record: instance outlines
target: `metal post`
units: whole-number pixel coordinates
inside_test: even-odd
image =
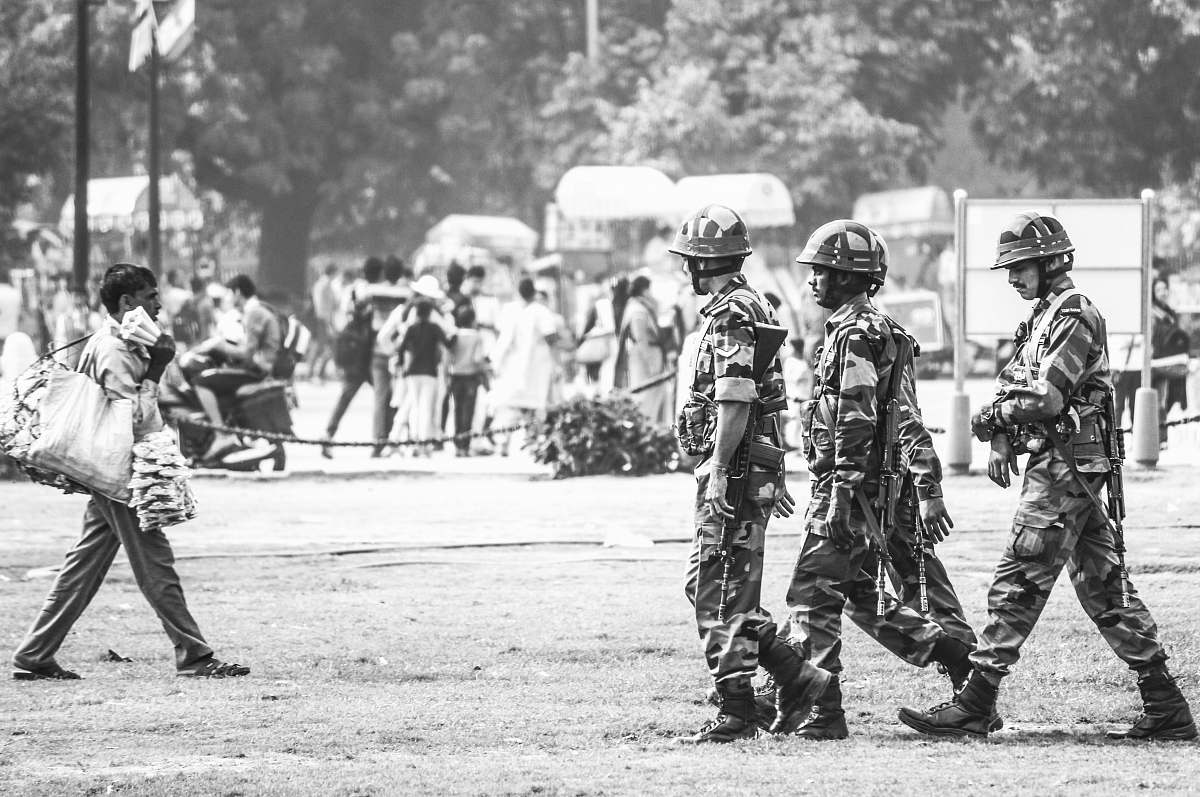
[[[89,85],[88,62],[89,5],[88,0],[76,0],[76,62],[74,216],[73,281],[75,292],[86,292],[89,275],[88,188],[89,166]]]
[[[965,391],[965,380],[967,371],[966,352],[966,222],[966,209],[967,191],[958,188],[953,194],[955,215],[955,251],[957,276],[955,290],[956,315],[954,329],[953,354],[954,392],[952,399],[950,422],[947,429],[948,438],[946,463],[952,473],[965,473],[969,471],[971,459],[971,437],[969,432],[970,400]]]
[[[162,270],[160,220],[161,220],[159,142],[159,78],[160,60],[157,37],[157,25],[151,28],[151,43],[149,77],[149,150],[148,157],[149,189],[148,204],[149,268],[161,277]],[[153,8],[148,13],[154,13]]]
[[[1141,194],[1142,204],[1142,340],[1141,387],[1135,392],[1133,420],[1133,460],[1145,468],[1155,468],[1159,457],[1159,402],[1156,390],[1151,386],[1152,376],[1152,302],[1153,280],[1152,268],[1153,248],[1153,211],[1155,192],[1150,189],[1144,189]]]
[[[590,63],[595,64],[598,58],[599,48],[599,41],[598,0],[586,0],[586,22],[587,56]]]

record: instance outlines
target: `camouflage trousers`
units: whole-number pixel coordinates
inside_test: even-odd
[[[708,472],[709,462],[704,462],[696,469],[697,483],[694,540],[685,580],[685,594],[693,606],[708,668],[715,681],[754,675],[758,665],[758,641],[762,633],[774,633],[774,625],[769,614],[760,606],[762,574],[766,530],[774,505],[774,498],[779,479],[776,473],[751,470],[741,507],[737,507],[739,522],[733,530],[728,565],[720,553],[724,520],[713,514],[704,501],[709,479]],[[725,595],[723,619],[721,609],[723,591]]]
[[[1008,544],[994,575],[988,598],[988,623],[980,635],[979,646],[971,658],[977,669],[994,676],[1008,675],[1020,656],[1020,649],[1034,627],[1064,566],[1068,568],[1079,602],[1111,648],[1133,670],[1162,663],[1168,658],[1157,638],[1156,624],[1130,582],[1128,608],[1121,607],[1121,588],[1114,539],[1102,513],[1078,483],[1065,460],[1053,449],[1029,457],[1021,495]],[[1097,474],[1090,484],[1097,493],[1103,489],[1103,479]]]
[[[849,551],[838,551],[829,538],[825,523],[832,486],[832,476],[813,479],[813,494],[806,513],[805,534],[787,595],[790,625],[788,641],[815,665],[836,674],[841,672],[841,617],[843,610],[870,635],[895,655],[917,666],[928,665],[936,641],[946,632],[939,625],[885,592],[883,615],[877,615],[876,571],[879,558],[868,542],[866,520],[857,506],[852,508],[850,523],[855,535]],[[944,579],[962,627],[969,632],[953,589]],[[915,573],[915,559],[910,546],[908,556]]]

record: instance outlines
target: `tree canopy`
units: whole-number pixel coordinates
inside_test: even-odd
[[[404,253],[443,214],[462,211],[515,215],[536,226],[558,178],[573,165],[593,163],[655,164],[673,176],[734,171],[773,171],[791,188],[802,226],[849,213],[854,197],[865,191],[919,183],[940,147],[939,127],[948,106],[963,101],[992,157],[1073,192],[1120,192],[1191,177],[1200,158],[1200,13],[1184,0],[855,0],[604,0],[600,5],[601,48],[594,62],[585,57],[584,3],[543,0],[501,5],[485,0],[359,0],[281,0],[269,3],[208,0],[200,6],[196,42],[164,78],[163,152],[183,151],[199,185],[250,211],[260,225],[259,272],[265,287],[297,292],[303,287],[310,246]],[[0,9],[0,221],[26,193],[29,175],[49,176],[58,201],[68,193],[73,82],[72,15],[49,0],[7,0]],[[126,173],[145,156],[145,78],[125,72],[131,5],[112,2],[94,12],[93,175]]]

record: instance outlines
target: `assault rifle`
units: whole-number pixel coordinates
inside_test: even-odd
[[[726,500],[735,512],[734,518],[724,520],[718,551],[723,563],[718,622],[724,622],[733,560],[732,544],[739,527],[746,520],[743,516],[743,505],[751,464],[779,471],[782,467],[784,451],[779,447],[754,441],[754,437],[762,416],[786,409],[786,396],[758,397],[751,403],[748,420],[739,445],[735,452],[727,478]],[[788,332],[785,327],[756,322],[756,342],[752,368],[752,377],[756,385],[760,382],[786,339]]]
[[[869,505],[861,489],[855,494],[867,520],[868,536],[877,553],[876,587],[877,591],[877,616],[885,614],[887,570],[891,563],[888,542],[896,524],[897,509],[903,484],[902,449],[899,430],[901,407],[899,391],[904,372],[912,360],[913,348],[906,334],[894,334],[898,344],[897,355],[893,363],[886,397],[879,405],[877,428],[879,432],[880,457],[879,490],[874,509]],[[923,549],[918,560],[924,562]]]
[[[1105,430],[1103,435],[1106,454],[1111,466],[1106,477],[1107,509],[1113,526],[1115,551],[1118,557],[1121,589],[1121,604],[1123,608],[1129,608],[1128,573],[1125,562],[1125,547],[1123,525],[1123,520],[1126,515],[1122,469],[1125,456],[1124,431],[1120,426],[1115,411],[1113,390],[1106,391],[1102,403],[1102,412]]]

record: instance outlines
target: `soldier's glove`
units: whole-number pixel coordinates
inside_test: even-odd
[[[950,534],[950,530],[954,525],[941,497],[930,497],[920,501],[921,518],[930,539],[935,543],[940,543]]]
[[[1007,488],[1011,484],[1010,469],[1012,474],[1019,474],[1019,469],[1015,453],[1007,435],[1003,433],[998,433],[992,439],[988,462],[988,475],[992,481],[1003,488]]]
[[[145,378],[156,383],[161,379],[167,366],[176,356],[176,349],[174,340],[168,335],[163,333],[148,350],[150,362]]]
[[[831,542],[838,551],[846,552],[852,548],[854,541],[854,532],[850,522],[850,516],[853,493],[851,489],[835,487],[832,492],[829,506],[826,517],[826,524],[829,536]]]

